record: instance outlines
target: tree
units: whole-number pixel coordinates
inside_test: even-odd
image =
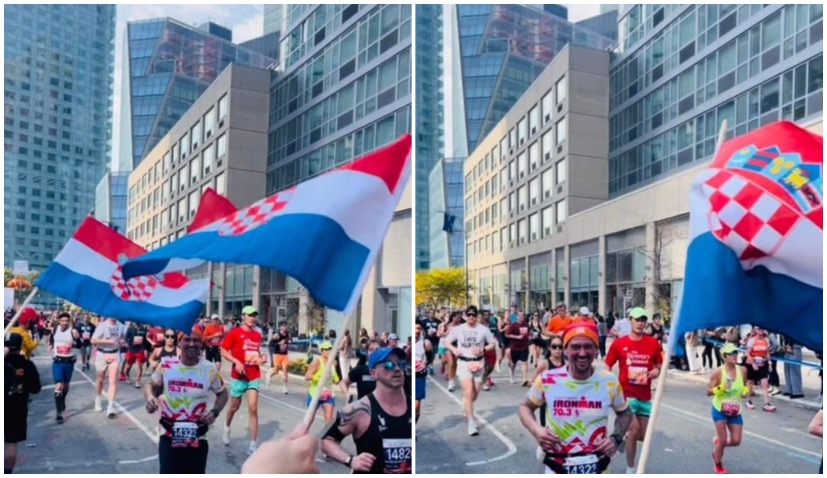
[[[432,307],[445,306],[461,306],[465,304],[467,291],[467,282],[464,269],[458,268],[452,268],[448,269],[438,269],[427,271],[421,271],[416,274],[416,302],[419,304],[426,304]]]

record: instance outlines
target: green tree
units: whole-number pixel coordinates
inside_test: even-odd
[[[428,271],[421,271],[416,274],[416,304],[426,304],[431,307],[448,306],[465,306],[467,290],[467,283],[465,271],[460,268],[451,268],[449,269],[436,269]]]

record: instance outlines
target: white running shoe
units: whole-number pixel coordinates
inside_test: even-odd
[[[247,450],[247,454],[250,455],[251,455],[256,452],[257,446],[257,445],[255,441],[251,441]]]
[[[455,389],[454,381],[452,379],[448,384],[447,389],[449,392],[453,392]]]
[[[268,372],[268,374],[266,374],[265,383],[266,381],[266,386],[269,387],[271,383],[271,376]]]
[[[469,421],[468,424],[468,435],[471,436],[475,436],[479,435],[478,427],[474,421]]]
[[[286,384],[283,384],[282,391],[283,394],[288,394],[288,389]]]
[[[101,412],[103,411],[101,398],[100,396],[96,396],[94,400],[94,408],[95,412]]]
[[[224,426],[222,440],[225,446],[229,446],[230,444],[230,427],[226,425],[226,422]]]
[[[627,467],[626,475],[627,474],[637,474],[637,470],[636,467]]]
[[[107,417],[111,419],[115,418],[116,414],[113,403],[109,403],[107,407]]]

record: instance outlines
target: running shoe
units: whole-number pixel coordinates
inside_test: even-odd
[[[487,382],[482,385],[482,390],[485,391],[490,391],[490,387]]]
[[[529,383],[528,380],[526,380],[520,385],[523,387],[529,387]]]
[[[288,394],[288,389],[286,384],[283,384],[282,391],[283,394]]]
[[[56,422],[57,424],[61,424],[64,422],[64,418],[61,413],[57,413],[56,418]]]
[[[124,382],[128,379],[124,373],[121,373],[119,377],[119,381]]]
[[[271,385],[271,375],[267,374],[265,380],[267,388],[268,387]]]
[[[257,445],[255,441],[251,441],[248,447],[247,452],[248,455],[252,455],[256,451],[257,447]]]
[[[229,446],[230,444],[230,427],[229,427],[225,424],[224,426],[222,440],[225,446]]]
[[[94,410],[97,412],[103,412],[101,398],[100,396],[96,396],[94,400]]]
[[[468,426],[468,432],[469,436],[478,436],[479,434],[478,428],[475,422],[473,421],[469,421]]]
[[[716,474],[729,474],[728,470],[725,469],[721,463],[716,463],[714,466],[714,470]]]
[[[745,405],[746,405],[747,408],[751,410],[755,409],[755,405],[753,404],[752,400],[747,400]]]
[[[487,381],[487,384],[490,386],[494,386],[495,384],[493,380],[489,377]]]
[[[135,384],[135,388],[140,390],[141,386],[140,382],[136,381]]]
[[[107,417],[111,419],[113,419],[117,416],[115,411],[113,405],[110,404],[107,408]]]
[[[765,412],[774,412],[776,411],[776,407],[771,404],[764,404],[764,406],[762,407]]]
[[[450,381],[447,387],[447,389],[449,392],[453,392],[455,388],[454,382],[452,381]]]

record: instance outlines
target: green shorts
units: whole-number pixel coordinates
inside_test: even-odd
[[[251,381],[232,379],[230,381],[230,396],[233,398],[240,398],[249,390],[254,390],[258,392],[260,388],[260,380],[258,379]]]
[[[639,416],[649,417],[651,415],[652,403],[651,401],[642,401],[632,398],[628,400],[630,410],[636,415]]]

